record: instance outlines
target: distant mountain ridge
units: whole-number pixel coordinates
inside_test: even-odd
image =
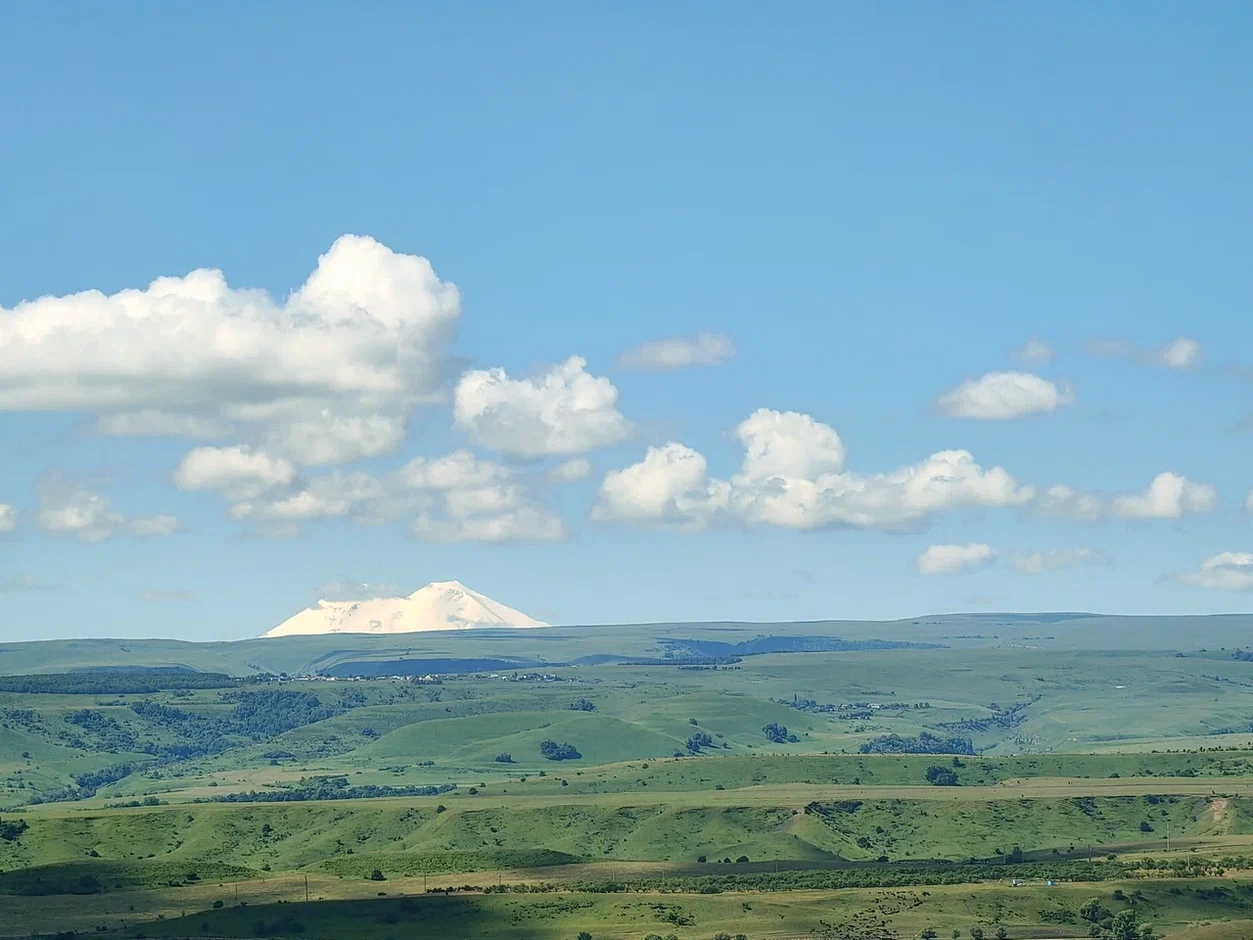
[[[483,627],[536,628],[548,625],[470,589],[456,580],[431,583],[406,597],[380,598],[355,601],[320,600],[317,606],[300,612],[264,634],[265,638],[335,634],[368,634],[385,635],[471,629]]]
[[[323,633],[261,638],[264,625],[254,625],[252,638],[205,641],[150,638],[87,638],[0,642],[0,675],[144,667],[178,667],[237,676],[266,672],[296,674],[326,673],[352,663],[409,659],[502,659],[537,668],[540,663],[608,662],[659,657],[672,643],[699,640],[736,644],[755,643],[760,636],[938,644],[951,649],[916,650],[912,655],[961,657],[963,649],[1002,647],[1025,648],[1046,656],[1062,650],[1168,650],[1220,659],[1229,658],[1233,650],[1253,647],[1253,614],[1171,615],[1073,615],[1054,612],[1001,613],[932,614],[892,621],[847,620],[763,622],[732,621],[617,624],[569,624],[538,629],[517,629],[496,625],[470,629],[442,626],[439,632],[388,634]]]

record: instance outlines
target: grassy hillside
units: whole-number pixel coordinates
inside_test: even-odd
[[[39,686],[0,680],[0,761],[0,937],[63,929],[123,936],[302,936],[390,940],[416,928],[447,937],[611,938],[748,936],[897,940],[922,930],[1004,926],[1013,938],[1088,936],[1078,908],[1098,895],[1106,915],[1131,907],[1143,920],[1181,931],[1253,915],[1244,856],[1253,856],[1253,665],[1202,639],[1236,634],[1240,617],[1189,622],[1189,650],[1153,649],[1178,622],[1118,621],[1077,615],[1031,618],[994,615],[867,625],[830,624],[756,625],[676,625],[395,638],[319,638],[209,645],[108,641],[0,646],[0,671],[40,670]],[[543,663],[421,680],[162,679],[121,673],[63,676],[52,670],[89,665],[188,665],[237,675],[340,667],[352,661],[438,657]],[[935,648],[865,649],[830,637],[933,641]],[[485,889],[428,897],[427,889],[469,886]]]
[[[102,802],[147,798],[178,799],[290,784],[306,776],[348,774],[356,785],[411,786],[474,782],[520,775],[558,774],[579,792],[606,792],[642,786],[609,765],[694,754],[736,757],[854,755],[863,749],[916,749],[923,733],[985,755],[960,775],[967,785],[1009,779],[995,761],[1015,755],[1033,755],[1040,763],[1025,774],[1087,777],[1138,774],[1244,773],[1245,764],[1221,768],[1187,755],[1163,764],[1152,752],[1180,748],[1253,746],[1247,698],[1253,686],[1253,662],[1163,653],[940,649],[770,654],[712,667],[602,665],[553,668],[532,681],[516,681],[518,674],[447,676],[435,684],[404,681],[243,683],[226,689],[175,689],[157,693],[0,694],[0,810],[40,799],[95,798]],[[733,763],[722,765],[726,780],[702,780],[701,772],[679,764],[646,785],[679,789],[693,785],[740,786],[766,769]],[[928,763],[869,765],[836,773],[832,780],[918,785]],[[555,762],[540,752],[544,740],[570,745],[579,757]],[[1059,755],[1098,751],[1085,766]],[[888,765],[906,777],[891,780],[875,778]],[[260,710],[244,705],[250,699],[267,702]]]
[[[1096,892],[1114,911],[1130,906],[1115,899],[1109,886],[1068,885],[1029,891],[985,884],[977,887],[825,892],[693,894],[633,897],[575,894],[509,895],[466,895],[317,902],[242,908],[234,906],[144,927],[149,937],[186,937],[202,935],[245,938],[283,934],[340,940],[372,940],[381,936],[436,932],[440,937],[538,939],[572,937],[584,930],[595,938],[633,938],[672,935],[691,940],[716,936],[853,938],[914,937],[928,927],[947,937],[955,927],[966,936],[975,925],[994,937],[996,925],[1006,925],[1009,937],[1084,936],[1077,924],[1056,922],[1071,917]],[[1162,885],[1126,884],[1121,890],[1138,895],[1133,908],[1149,922],[1165,926],[1237,912],[1250,904],[1250,890],[1201,881],[1189,892],[1174,893]],[[1217,933],[1213,937],[1241,936]]]
[[[1253,835],[1253,804],[1248,797],[1211,796],[1193,792],[1174,793],[1164,781],[1161,794],[1110,795],[1010,798],[993,789],[967,791],[960,800],[893,795],[893,789],[849,788],[836,794],[817,788],[768,788],[686,795],[644,794],[534,799],[521,788],[493,795],[460,793],[420,799],[262,804],[188,804],[120,810],[27,813],[20,817],[28,827],[18,840],[0,842],[0,869],[11,870],[93,859],[131,863],[152,859],[191,866],[216,864],[288,871],[310,867],[362,876],[375,867],[396,872],[419,870],[424,856],[551,850],[572,858],[691,862],[701,856],[757,860],[824,859],[828,861],[997,858],[1017,847],[1040,856],[1085,854],[1088,848],[1138,850],[1164,847],[1168,826],[1177,847],[1208,838]],[[1084,793],[1078,781],[1067,786]]]

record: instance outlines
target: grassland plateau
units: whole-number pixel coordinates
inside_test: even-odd
[[[0,644],[0,936],[402,938],[794,938],[880,940],[923,936],[1181,938],[1253,937],[1253,849],[1253,658],[1243,649],[1253,618],[1114,618],[1061,614],[933,617],[893,624],[680,624],[379,637],[293,637],[222,645],[157,640]]]

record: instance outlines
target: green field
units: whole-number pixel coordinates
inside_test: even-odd
[[[997,615],[890,624],[680,625],[448,637],[320,638],[238,644],[97,641],[0,646],[10,676],[0,690],[0,926],[0,937],[71,931],[131,937],[507,937],[560,938],[729,937],[888,940],[974,927],[1030,938],[1088,936],[1083,903],[1100,897],[1105,927],[1125,907],[1160,934],[1221,938],[1228,925],[1253,916],[1253,663],[1235,655],[1247,618],[1141,619],[1067,617],[1051,620]],[[376,661],[430,663],[461,661],[436,677],[347,679],[312,674]],[[63,672],[85,666],[187,666],[201,673]],[[931,643],[928,648],[863,648],[878,641]]]

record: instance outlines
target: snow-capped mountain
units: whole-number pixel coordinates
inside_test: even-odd
[[[392,634],[471,629],[485,627],[506,627],[527,628],[549,626],[470,589],[455,580],[428,584],[407,597],[381,598],[356,601],[320,600],[317,606],[300,612],[268,632],[265,637],[332,634]]]

